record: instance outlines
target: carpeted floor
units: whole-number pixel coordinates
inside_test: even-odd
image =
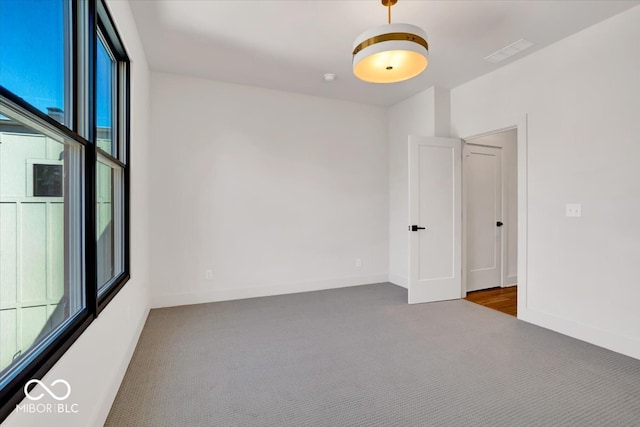
[[[152,310],[107,421],[106,426],[166,427],[250,426],[640,426],[640,361],[560,335],[464,300],[408,306],[406,290],[388,283],[324,291]]]

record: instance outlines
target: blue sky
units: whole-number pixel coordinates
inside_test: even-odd
[[[0,0],[0,84],[44,111],[49,107],[63,108],[63,79],[62,1],[38,0]]]
[[[63,12],[63,0],[0,0],[0,84],[44,112],[50,107],[64,108],[64,87]],[[98,97],[101,101],[98,106],[98,126],[109,126],[111,121],[109,110],[111,105],[109,79],[102,78],[99,72],[98,79]],[[98,68],[105,69],[108,65],[108,59],[98,55]]]

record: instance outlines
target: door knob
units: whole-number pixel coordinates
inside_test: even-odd
[[[426,228],[424,227],[420,227],[417,225],[411,225],[409,229],[410,231],[414,231],[423,230]]]
[[[496,223],[497,228],[498,227],[499,227],[503,226],[503,222],[499,221]]]

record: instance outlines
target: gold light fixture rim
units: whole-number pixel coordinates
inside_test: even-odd
[[[363,41],[354,48],[353,53],[354,56],[364,49],[368,47],[379,43],[391,41],[403,41],[412,42],[421,45],[428,53],[429,47],[426,39],[416,34],[405,32],[394,32],[390,33],[386,33],[377,35],[369,38]]]

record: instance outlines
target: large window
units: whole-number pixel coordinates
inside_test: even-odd
[[[128,280],[128,184],[129,62],[120,38],[104,3],[100,0],[0,0],[0,405],[0,423],[25,396],[24,387],[31,379],[40,379],[101,311]]]

